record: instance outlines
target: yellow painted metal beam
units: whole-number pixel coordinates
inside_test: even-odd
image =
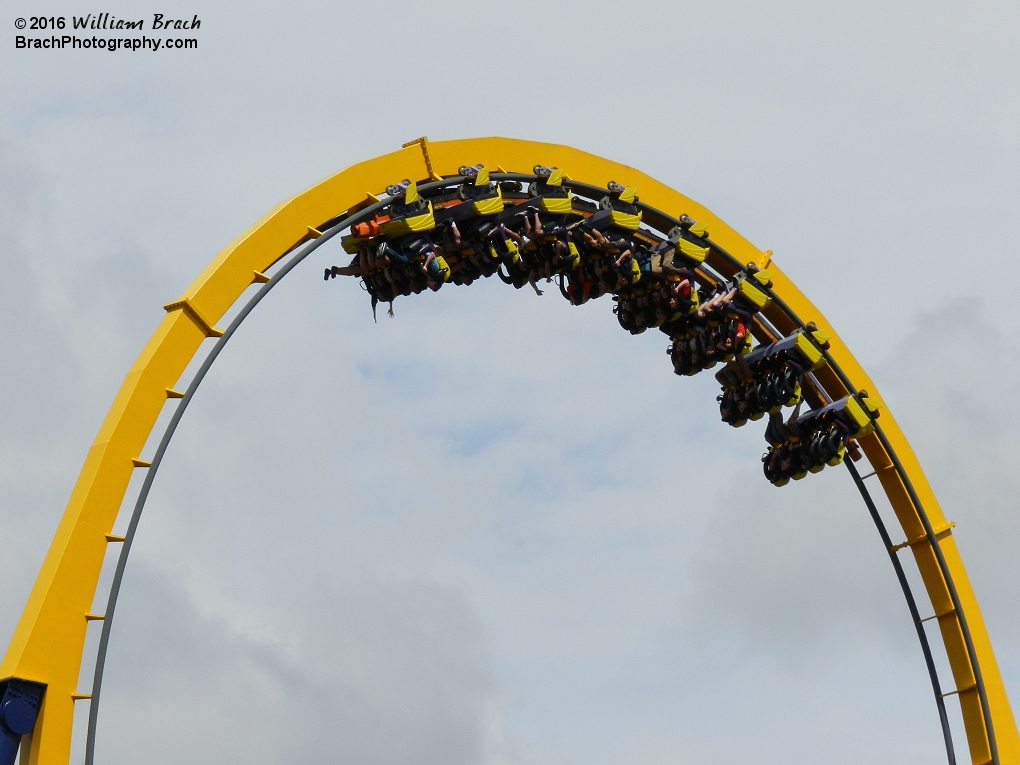
[[[914,556],[939,625],[959,695],[972,762],[979,765],[992,761],[973,669],[967,651],[959,617],[954,608],[948,588],[920,517],[899,474],[893,469],[891,456],[874,434],[861,439],[861,444],[892,506]],[[979,606],[946,519],[912,449],[886,404],[879,423],[915,492],[937,536],[966,618],[985,685],[1000,761],[1003,765],[1020,762],[1020,739],[1006,692]],[[880,392],[822,314],[773,262],[767,268],[773,276],[774,290],[804,322],[814,321],[819,328],[832,334],[829,353],[858,390],[867,390],[870,395],[881,400]],[[829,391],[838,388],[838,383],[830,372],[823,381]]]
[[[17,677],[48,685],[30,748],[30,765],[65,765],[69,759],[75,700],[90,697],[77,691],[76,685],[90,610],[108,542],[123,541],[111,532],[138,457],[165,402],[180,395],[173,387],[205,339],[220,334],[216,324],[250,284],[266,281],[264,271],[294,247],[320,235],[319,227],[332,217],[375,198],[372,192],[404,178],[420,181],[458,174],[458,166],[478,164],[509,172],[530,173],[535,163],[562,168],[569,178],[604,187],[610,180],[637,188],[641,201],[674,215],[686,214],[707,225],[713,241],[744,263],[766,267],[773,276],[773,290],[799,318],[832,334],[830,354],[856,388],[880,399],[879,391],[823,316],[772,261],[771,253],[757,248],[704,207],[640,171],[569,147],[501,138],[433,142],[419,139],[392,153],[351,166],[274,208],[222,251],[176,301],[165,306],[168,311],[126,377],[89,452],[0,668],[0,678]],[[990,757],[980,701],[960,622],[918,511],[879,438],[869,435],[861,443],[889,497],[916,560],[938,620],[960,698],[973,763],[986,763]],[[940,545],[969,626],[986,687],[1001,764],[1020,765],[1020,739],[978,605],[954,541],[916,457],[886,406],[880,424],[933,526],[939,530]],[[827,367],[818,374],[829,392],[841,391],[842,381]],[[784,331],[794,328],[775,304],[766,310],[770,320]]]

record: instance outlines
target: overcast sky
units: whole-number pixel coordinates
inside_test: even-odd
[[[110,648],[97,763],[350,763],[354,765],[733,765],[740,763],[932,763],[944,759],[934,703],[915,634],[879,538],[846,473],[833,469],[777,491],[761,476],[762,427],[733,430],[719,422],[713,379],[674,377],[659,332],[632,337],[620,330],[605,299],[579,308],[492,281],[395,302],[396,317],[373,323],[367,298],[354,281],[323,283],[322,268],[346,259],[330,242],[283,282],[237,333],[193,403],[160,471],[133,551]],[[774,258],[832,321],[875,380],[915,448],[955,529],[1009,688],[1020,704],[1017,497],[1020,493],[1016,293],[1020,280],[1020,56],[1016,2],[925,3],[470,3],[216,2],[42,6],[13,0],[0,23],[0,320],[0,646],[10,636],[87,450],[126,371],[172,301],[225,244],[277,203],[353,162],[391,151],[407,140],[501,135],[566,144],[637,167],[705,204]],[[201,18],[197,51],[16,51],[14,18],[101,13],[149,21],[153,13]]]

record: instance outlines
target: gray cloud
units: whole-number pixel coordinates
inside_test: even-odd
[[[222,762],[249,762],[253,759],[331,761],[339,750],[357,761],[387,763],[422,757],[434,762],[476,762],[485,750],[486,715],[493,691],[475,621],[459,593],[420,583],[394,584],[362,580],[342,592],[323,581],[291,580],[270,594],[273,610],[239,608],[237,603],[197,604],[160,574],[141,565],[134,573],[117,635],[118,666],[110,674],[108,715],[119,723],[106,728],[100,744],[108,758],[130,760],[140,751],[153,751],[160,760],[173,761],[213,758]]]
[[[396,318],[374,324],[356,284],[322,284],[319,267],[341,257],[332,244],[284,282],[240,330],[198,396],[167,457],[143,523],[115,632],[101,728],[100,761],[309,761],[553,763],[932,761],[940,756],[937,722],[915,637],[878,539],[847,478],[834,470],[777,491],[760,478],[761,429],[731,431],[718,423],[711,379],[674,379],[658,337],[621,334],[607,305],[571,306],[489,284],[396,302]],[[425,133],[434,138],[500,134],[566,143],[637,166],[699,200],[767,249],[836,325],[873,376],[916,449],[956,530],[1010,689],[1020,687],[1020,641],[1014,612],[1017,346],[1007,314],[1017,273],[1016,8],[1006,3],[847,6],[633,3],[620,10],[575,3],[448,3],[400,7],[368,21],[360,4],[199,4],[201,49],[176,56],[0,52],[0,454],[0,527],[7,544],[0,559],[0,636],[10,634],[90,440],[127,368],[171,301],[223,245],[274,204],[337,169]],[[127,1],[106,9],[125,18],[153,10]]]

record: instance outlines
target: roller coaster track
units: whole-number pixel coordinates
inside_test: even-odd
[[[87,457],[0,668],[0,765],[12,764],[19,746],[29,765],[63,765],[69,761],[75,703],[90,702],[85,762],[92,765],[104,668],[115,608],[132,541],[159,465],[184,412],[216,358],[241,323],[278,282],[327,240],[348,231],[344,248],[356,254],[354,269],[378,299],[389,300],[398,289],[382,277],[385,263],[366,263],[365,252],[381,240],[396,245],[447,221],[444,243],[409,258],[404,294],[451,280],[469,284],[478,267],[520,288],[542,271],[523,262],[547,252],[546,273],[554,272],[571,303],[605,292],[615,292],[620,323],[633,332],[657,325],[673,337],[674,370],[689,375],[722,359],[730,370],[743,359],[762,364],[750,376],[724,384],[723,418],[735,426],[803,399],[811,410],[799,419],[769,415],[774,466],[766,460],[766,476],[778,486],[828,465],[845,464],[873,519],[904,594],[928,670],[950,764],[957,761],[944,700],[957,695],[972,764],[1020,765],[1020,738],[985,626],[950,528],[912,450],[872,382],[827,321],[771,259],[702,206],[636,170],[568,147],[500,138],[430,142],[420,138],[397,151],[349,167],[278,206],[225,248],[176,301],[166,305],[166,314],[125,379]],[[744,417],[731,408],[741,396],[773,395],[753,381],[798,369],[796,385]],[[731,316],[747,316],[747,343],[717,344],[718,351],[688,350]],[[80,693],[77,686],[88,623],[103,622],[92,689]],[[89,613],[110,544],[121,546],[105,614]],[[135,468],[147,471],[124,537],[111,533]],[[936,619],[952,675],[952,691],[944,691],[923,623]],[[894,511],[905,541],[894,543],[865,481],[876,476]],[[910,549],[934,614],[922,618],[899,555]],[[645,252],[674,254],[678,273],[652,272],[624,249],[628,242]],[[163,407],[174,400],[177,406],[153,456],[140,454]],[[558,216],[565,223],[541,236],[521,237],[522,225],[530,226],[536,212]],[[174,387],[206,339],[216,340],[184,393]],[[253,284],[258,288],[224,331],[215,325]],[[470,242],[451,247],[448,222],[456,217]],[[859,444],[872,469],[862,477],[852,459]],[[584,269],[597,250],[607,266]],[[598,238],[626,234],[617,247]],[[456,206],[476,211],[459,219]],[[676,312],[662,317],[662,300]],[[679,297],[685,281],[691,294]],[[751,335],[759,344],[749,354]]]

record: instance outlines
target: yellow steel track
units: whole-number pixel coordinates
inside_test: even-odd
[[[457,175],[459,165],[481,163],[504,172],[529,173],[536,162],[564,169],[570,179],[604,187],[610,180],[639,188],[642,202],[678,217],[682,212],[707,223],[714,243],[741,264],[754,263],[772,274],[774,302],[764,311],[768,320],[785,333],[809,321],[831,334],[827,365],[815,374],[832,397],[863,390],[881,401],[879,391],[827,321],[771,258],[699,204],[637,170],[566,146],[499,138],[482,138],[428,143],[422,140],[385,155],[349,167],[274,208],[223,250],[173,304],[128,373],[92,445],[0,668],[0,679],[19,678],[47,685],[39,717],[28,745],[29,765],[64,765],[69,761],[75,701],[85,695],[76,689],[91,604],[111,536],[133,470],[147,467],[139,461],[144,445],[175,384],[206,338],[220,335],[216,325],[245,290],[286,253],[317,235],[322,223],[363,204],[369,195],[400,179],[433,180]],[[916,562],[937,618],[959,697],[972,762],[1020,765],[1020,739],[983,619],[949,526],[911,448],[886,406],[877,432],[860,441],[891,503]],[[733,259],[722,261],[713,250],[712,265],[725,275],[734,273]],[[988,710],[982,706],[979,681],[983,681]]]

